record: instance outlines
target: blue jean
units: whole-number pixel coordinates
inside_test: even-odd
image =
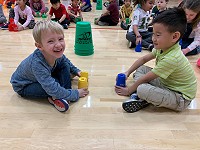
[[[150,47],[148,46],[153,43],[152,40],[152,32],[144,31],[146,32],[140,32],[140,34],[142,37],[142,47],[146,48]],[[126,37],[127,40],[131,42],[132,42],[132,43],[135,47],[136,43],[136,36],[134,32],[133,31],[131,32],[127,32]]]
[[[40,83],[39,82],[35,82],[35,83],[30,84],[26,86],[25,87],[24,89],[18,92],[19,95],[26,98],[45,98],[50,97],[42,87]],[[53,70],[51,75],[55,80],[56,83],[57,81],[60,85],[60,86],[65,88],[66,89],[71,89],[71,79],[70,68],[66,66],[64,68],[60,68],[59,66],[57,67]]]

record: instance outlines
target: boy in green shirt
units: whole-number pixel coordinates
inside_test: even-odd
[[[135,112],[145,107],[150,103],[158,107],[163,107],[171,109],[177,111],[182,111],[187,108],[190,103],[195,97],[197,89],[197,81],[192,68],[187,58],[183,54],[179,45],[179,41],[182,37],[186,29],[186,24],[187,22],[185,13],[183,9],[177,8],[173,8],[165,11],[156,17],[153,21],[153,34],[152,41],[153,39],[154,48],[152,52],[140,58],[136,61],[133,64],[125,73],[126,77],[129,77],[130,74],[136,70],[134,74],[134,84],[129,87],[122,87],[116,86],[115,90],[118,95],[126,96],[131,95],[131,99],[123,102],[122,106],[124,110],[130,113]],[[156,64],[153,69],[149,67],[142,65],[153,59],[156,59]]]

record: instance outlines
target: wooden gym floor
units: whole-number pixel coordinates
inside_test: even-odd
[[[115,78],[117,74],[124,71],[138,58],[149,52],[143,50],[141,53],[137,53],[132,49],[127,48],[127,42],[125,38],[126,31],[120,29],[119,25],[115,27],[106,27],[102,28],[93,24],[94,18],[100,15],[102,11],[95,11],[95,4],[93,4],[93,11],[88,13],[83,13],[84,20],[91,22],[94,46],[95,53],[91,56],[83,57],[75,55],[74,51],[75,31],[75,25],[71,24],[70,28],[64,31],[65,35],[66,47],[65,55],[81,70],[89,72],[89,88],[90,94],[86,97],[71,105],[69,110],[65,113],[61,113],[51,106],[46,99],[32,100],[23,99],[14,92],[9,82],[12,74],[21,61],[34,51],[35,47],[32,35],[32,30],[28,30],[20,32],[12,32],[0,30],[0,112],[0,150],[189,150],[200,149],[200,92],[198,91],[195,99],[186,111],[179,113],[167,109],[150,106],[140,111],[131,114],[125,113],[122,109],[121,104],[128,97],[119,96],[114,92]],[[198,90],[200,81],[200,68],[196,67],[196,62],[200,55],[188,57],[195,72],[198,82]],[[77,78],[73,82],[73,87],[77,89]],[[171,6],[177,5],[177,1],[170,1]],[[154,67],[155,60],[146,65]],[[133,80],[130,76],[127,82],[129,86]],[[6,16],[8,16],[8,10],[4,9]]]

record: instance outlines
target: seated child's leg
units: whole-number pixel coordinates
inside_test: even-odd
[[[5,23],[6,23],[7,20],[6,19],[3,15],[1,18],[0,16],[0,24]]]
[[[61,25],[65,24],[69,25],[70,23],[70,21],[69,20],[65,18],[65,20],[60,23]]]
[[[27,27],[30,29],[33,29],[35,25],[35,21],[33,20],[32,19]]]
[[[109,25],[110,17],[109,15],[106,16],[101,16],[99,20],[99,21],[108,23]]]
[[[200,49],[199,51],[200,48],[196,47],[198,48],[196,48],[185,55],[188,56],[195,55],[199,53]]]
[[[74,16],[70,16],[70,21],[75,23],[76,21],[75,22],[75,17]]]
[[[127,32],[126,37],[127,40],[131,42],[132,42],[132,46],[130,47],[135,47],[136,45],[135,40],[136,42],[136,37],[134,33],[135,32]]]
[[[152,70],[152,68],[144,65],[142,66],[140,66],[133,75],[134,81],[136,81],[140,78],[146,74],[150,71]],[[161,84],[159,79],[157,79],[159,78],[155,79],[149,82],[150,84],[155,86],[158,87],[163,88],[163,85]]]
[[[195,39],[190,39],[190,38],[186,40],[182,40],[181,49],[184,49],[188,47],[194,40]],[[200,46],[199,46],[190,52],[186,54],[186,56],[195,55],[199,53],[200,51]]]
[[[149,49],[150,45],[152,45],[153,41],[152,43],[152,33],[150,32],[142,32],[140,33],[142,37],[142,47],[147,48],[145,49]],[[151,48],[150,50],[152,50]]]
[[[26,98],[47,98],[49,96],[42,87],[40,83],[39,85],[38,81],[37,83],[33,83],[25,87],[24,88],[23,90],[18,92],[19,95]]]
[[[83,5],[85,6],[81,7],[81,11],[86,12],[87,12],[91,11],[91,7],[88,5]]]
[[[182,111],[187,108],[190,103],[190,101],[184,99],[181,94],[177,93],[166,88],[160,88],[147,83],[146,84],[142,84],[138,86],[137,91],[138,97],[143,100],[147,101],[147,102],[152,104],[156,106],[157,107],[163,107],[177,111]]]

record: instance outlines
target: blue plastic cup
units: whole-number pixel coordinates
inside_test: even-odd
[[[136,45],[135,52],[141,52],[142,51],[142,47],[141,43],[139,43]]]
[[[181,47],[182,45],[182,39],[180,39],[179,44]]]
[[[122,73],[120,73],[119,75],[118,73],[116,85],[118,86],[125,87],[126,85],[126,75]]]

